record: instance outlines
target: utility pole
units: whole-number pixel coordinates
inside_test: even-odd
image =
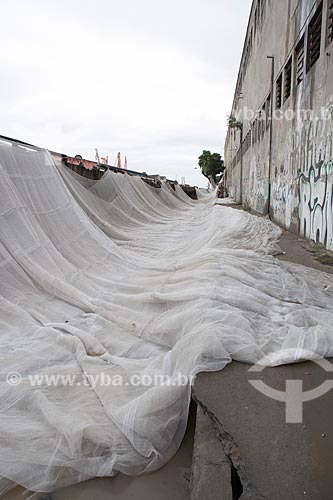
[[[270,115],[270,124],[269,147],[269,161],[268,184],[268,214],[271,218],[271,183],[272,157],[273,151],[272,153],[273,141],[273,98],[275,74],[275,56],[267,56],[267,58],[271,60],[271,84]]]

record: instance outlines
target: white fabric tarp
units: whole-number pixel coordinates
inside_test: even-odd
[[[253,363],[274,352],[273,364],[299,360],[304,349],[320,356],[333,356],[333,279],[329,275],[278,261],[271,254],[276,252],[280,230],[267,220],[227,207],[214,206],[213,194],[193,202],[178,186],[175,192],[164,182],[160,190],[149,186],[137,177],[108,173],[99,181],[87,181],[55,162],[47,151],[29,149],[2,142],[0,149],[0,494],[17,483],[33,491],[47,491],[98,476],[111,476],[119,472],[134,475],[160,468],[178,449],[186,427],[191,387],[179,382],[179,373],[190,377],[204,370],[220,370],[233,359]],[[43,377],[38,385],[31,382],[36,375],[73,376],[74,384],[51,384]],[[133,385],[133,375],[143,380],[143,376],[166,375],[171,383]],[[118,383],[102,384],[102,376],[110,379]]]

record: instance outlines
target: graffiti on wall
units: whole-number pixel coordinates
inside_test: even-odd
[[[293,215],[296,202],[295,199],[295,193],[293,179],[286,181],[283,179],[279,179],[279,181],[272,184],[272,197],[273,201],[272,206],[273,213],[275,220],[285,227],[290,228],[291,224],[295,224],[294,216]],[[297,219],[296,222],[297,225]]]
[[[285,118],[274,121],[272,150],[269,146],[269,133],[264,136],[245,152],[243,162],[244,167],[243,182],[243,202],[258,212],[265,213],[268,207],[275,221],[283,227],[321,244],[333,251],[333,195],[332,191],[333,173],[333,96],[320,97],[312,100],[310,110],[305,109],[311,89],[307,88],[297,98],[296,107],[298,111],[292,120]],[[325,107],[319,107],[322,101],[326,102]],[[237,177],[236,186],[240,183]],[[269,190],[269,179],[271,183]]]
[[[333,250],[333,209],[332,186],[332,162],[325,163],[323,160],[316,167],[311,167],[306,175],[303,172],[299,177],[299,205],[298,209],[299,215],[299,228],[301,236],[308,238],[318,243],[322,243],[328,249]]]
[[[268,162],[265,163],[265,155],[253,155],[250,159],[249,164],[250,162],[249,177],[245,181],[245,195],[244,199],[246,203],[259,213],[263,213],[267,210],[268,198],[268,179],[266,171],[268,171]]]
[[[327,105],[326,115],[317,113],[314,119],[302,119],[295,123],[291,123],[288,129],[284,128],[280,130],[280,138],[284,140],[279,145],[274,163],[275,167],[272,185],[272,207],[275,220],[280,224],[288,229],[298,227],[301,236],[322,244],[328,249],[333,250],[333,214],[332,197],[333,119],[333,113],[332,100]]]

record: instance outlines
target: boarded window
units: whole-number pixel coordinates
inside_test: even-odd
[[[296,81],[296,85],[298,85],[303,81],[304,77],[304,68],[305,54],[304,39],[304,35],[296,47],[295,56],[295,67]]]
[[[322,26],[322,5],[321,3],[311,20],[309,24],[308,31],[308,36],[307,59],[307,70],[309,71],[311,68],[320,57],[321,40]]]
[[[290,97],[291,93],[291,89],[292,85],[291,86],[292,80],[292,58],[290,58],[285,67],[284,72],[284,102]]]
[[[328,6],[327,25],[327,45],[331,43],[333,40],[333,0],[328,0]]]
[[[276,108],[279,109],[281,108],[282,102],[282,73],[277,80],[276,85]]]

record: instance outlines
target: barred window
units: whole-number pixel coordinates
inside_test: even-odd
[[[307,70],[309,71],[315,63],[320,57],[321,42],[322,26],[322,2],[309,23],[308,32],[308,36],[307,59]]]
[[[292,80],[292,58],[290,58],[285,67],[284,72],[284,102],[289,98],[291,94]]]
[[[281,108],[282,102],[282,73],[277,80],[276,85],[276,108],[279,109]]]
[[[303,81],[304,77],[304,67],[305,55],[304,38],[304,34],[302,38],[296,47],[295,56],[295,64],[296,84],[298,85]]]

